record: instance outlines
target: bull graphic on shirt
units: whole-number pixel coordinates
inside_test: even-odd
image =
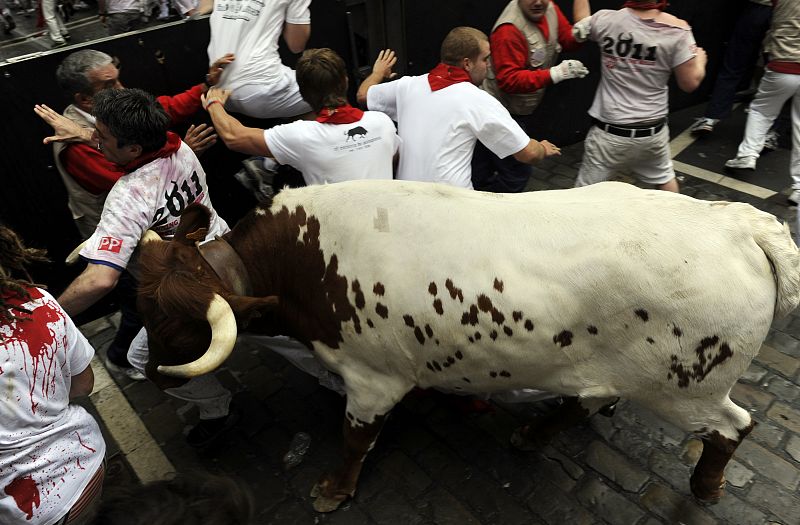
[[[352,139],[361,138],[365,137],[369,133],[365,128],[361,126],[356,127],[351,129],[344,133],[347,137],[346,142]]]

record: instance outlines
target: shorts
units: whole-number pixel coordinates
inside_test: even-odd
[[[288,67],[282,66],[282,75],[277,81],[266,84],[247,84],[234,88],[225,105],[225,109],[231,112],[239,113],[256,118],[285,118],[299,116],[311,111],[309,104],[303,100],[297,84],[295,71]]]
[[[608,180],[616,173],[622,171],[630,171],[646,184],[663,185],[675,177],[669,144],[669,127],[665,125],[655,136],[635,138],[618,136],[607,132],[595,126],[591,127],[584,143],[584,155],[575,186],[579,187]]]

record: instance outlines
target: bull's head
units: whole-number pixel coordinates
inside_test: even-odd
[[[206,238],[210,222],[210,212],[203,205],[190,205],[183,213],[175,236],[171,242],[164,241],[151,232],[141,239],[138,273],[139,287],[137,306],[147,331],[150,357],[146,368],[147,376],[162,388],[174,387],[184,383],[186,379],[207,373],[219,367],[232,352],[237,336],[237,318],[242,326],[262,311],[274,310],[279,300],[273,296],[260,298],[237,295],[223,282],[198,252],[196,241]]]

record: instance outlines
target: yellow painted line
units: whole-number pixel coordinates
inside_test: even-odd
[[[175,469],[156,442],[122,392],[108,373],[103,363],[95,356],[92,361],[92,367],[95,378],[95,386],[90,398],[108,430],[119,446],[138,478],[143,483],[164,479],[171,473],[175,473]]]
[[[673,161],[674,167],[676,171],[738,191],[764,199],[771,197],[778,192],[745,182],[710,171],[677,161]]]

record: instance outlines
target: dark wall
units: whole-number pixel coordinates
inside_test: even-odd
[[[76,47],[48,53],[36,58],[0,66],[0,95],[4,101],[4,129],[0,137],[0,185],[3,205],[0,209],[0,220],[10,225],[34,246],[47,248],[54,264],[36,269],[34,277],[58,292],[76,275],[77,269],[69,270],[60,263],[79,240],[66,205],[66,192],[53,165],[51,149],[40,142],[51,130],[33,114],[33,104],[44,103],[60,110],[67,104],[55,85],[54,72],[59,62]],[[370,67],[379,49],[390,46],[399,52],[398,73],[423,74],[437,63],[441,39],[456,25],[470,25],[488,32],[506,0],[314,0],[312,4],[312,28],[311,47],[330,47],[338,51],[352,68],[351,90],[358,84],[357,66]],[[208,19],[173,23],[125,37],[105,39],[85,45],[119,57],[122,65],[121,77],[124,85],[146,89],[157,95],[178,93],[203,80],[207,67],[206,48],[209,36]],[[598,78],[598,54],[595,44],[588,44],[578,53],[563,57],[583,60],[592,72],[588,79],[568,81],[549,91],[537,113],[539,127],[534,135],[563,145],[581,140],[588,126],[587,110]],[[713,80],[722,50],[740,5],[747,0],[673,0],[669,10],[690,22],[699,44],[709,51],[709,76]],[[243,157],[228,151],[221,142],[202,157],[216,209],[233,224],[254,202],[231,177]],[[672,88],[673,109],[700,102],[713,84],[707,80],[697,94],[683,95]],[[593,0],[592,9],[619,8],[620,1]],[[572,0],[557,0],[570,20]],[[281,49],[286,64],[294,64],[296,57]],[[269,122],[247,121],[252,125],[268,128]],[[195,122],[208,119],[202,111]]]

